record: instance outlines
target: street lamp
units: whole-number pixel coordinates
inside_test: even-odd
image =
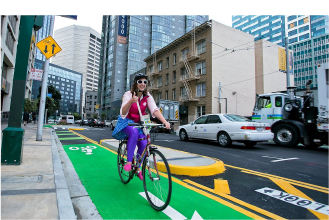
[[[220,99],[225,99],[225,113],[227,113],[227,98],[223,98],[213,97],[219,99],[219,110],[221,114],[221,106]]]

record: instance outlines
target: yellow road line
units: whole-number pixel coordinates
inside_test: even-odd
[[[260,208],[250,204],[238,199],[231,196],[223,193],[215,192],[216,191],[212,189],[204,186],[200,184],[194,182],[190,180],[185,179],[184,182],[186,182],[197,187],[218,195],[225,198],[230,200],[240,205],[242,205],[248,208],[264,215],[269,217],[273,219],[286,219],[282,217],[272,213]]]
[[[305,199],[306,199],[310,200],[315,201],[309,197],[305,194],[299,190],[297,189],[287,182],[281,179],[272,178],[268,178],[271,180],[286,192],[293,195],[301,197]],[[310,209],[307,209],[311,212],[317,217],[320,219],[328,219],[328,215],[326,215]]]
[[[306,188],[312,189],[329,194],[329,190],[328,188],[316,185],[290,179],[274,175],[263,173],[247,169],[242,168],[229,165],[225,164],[225,166],[237,169],[242,170],[242,172],[251,174],[261,176],[268,178],[272,177],[273,178],[281,179],[291,183],[292,184],[300,186]]]

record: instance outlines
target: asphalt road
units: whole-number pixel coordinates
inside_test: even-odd
[[[228,181],[231,196],[255,206],[273,213],[287,219],[318,219],[324,217],[310,210],[308,205],[303,207],[289,203],[291,199],[303,198],[313,202],[315,206],[313,209],[324,210],[328,215],[328,147],[321,147],[317,149],[308,149],[303,146],[298,146],[294,148],[276,146],[275,143],[259,143],[255,146],[251,148],[239,143],[234,143],[230,148],[222,148],[215,142],[194,139],[187,141],[180,141],[178,137],[174,134],[170,134],[158,133],[155,139],[154,144],[183,151],[189,152],[219,159],[223,161],[226,168],[225,172],[214,176],[202,177],[175,176],[181,180],[187,179],[206,187],[214,189],[214,179],[220,179]],[[108,128],[92,128],[84,126],[86,130],[77,132],[89,138],[98,142],[103,139],[112,139],[112,131]],[[263,188],[268,187],[278,193],[281,192],[281,200],[277,197],[255,191]],[[296,197],[289,197],[287,193]]]

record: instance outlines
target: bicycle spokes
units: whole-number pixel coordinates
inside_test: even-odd
[[[171,195],[171,191],[172,187],[170,169],[169,171],[169,166],[162,153],[156,150],[152,150],[149,157],[145,159],[144,163],[145,169],[143,166],[144,183],[144,187],[146,194],[148,200],[152,207],[157,210],[163,210],[169,203]],[[161,172],[159,169],[161,166]]]

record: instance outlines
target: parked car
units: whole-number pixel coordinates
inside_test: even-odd
[[[112,120],[110,126],[111,130],[115,130],[114,129],[118,121],[119,116],[117,116],[116,119]]]
[[[77,120],[76,119],[75,124],[80,124],[82,120]]]
[[[88,125],[88,120],[84,119],[86,120],[81,120],[79,124],[81,125],[79,126]]]
[[[176,130],[176,135],[179,136],[182,141],[186,141],[190,138],[206,139],[211,140],[216,140],[220,146],[227,147],[231,145],[232,141],[243,142],[246,146],[251,147],[257,144],[257,142],[272,140],[274,136],[268,123],[259,123],[253,122],[247,118],[239,115],[229,114],[208,114],[200,117],[194,121],[189,124],[181,126]]]
[[[103,121],[105,122],[105,126],[108,127],[110,127],[111,123],[111,121],[107,120]]]
[[[103,128],[105,125],[105,124],[104,120],[101,120],[97,119],[99,120],[94,119],[96,120],[91,120],[89,124],[90,127],[96,127],[94,126],[101,127]]]

